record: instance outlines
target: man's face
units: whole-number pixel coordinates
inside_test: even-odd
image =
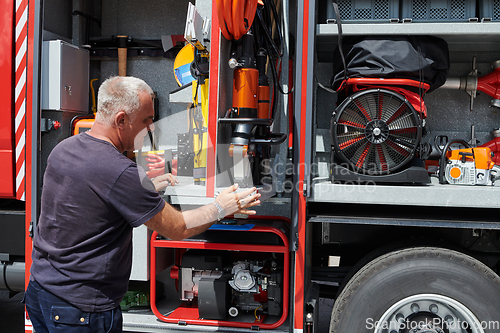
[[[130,124],[131,128],[131,137],[134,141],[130,150],[137,149],[141,149],[143,146],[144,137],[146,136],[149,127],[151,131],[154,130],[153,124],[154,112],[153,102],[151,96],[147,93],[140,93],[139,96],[141,106],[134,121]]]

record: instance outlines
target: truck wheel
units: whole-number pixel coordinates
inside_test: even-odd
[[[446,249],[430,247],[417,247],[400,250],[383,255],[373,260],[363,267],[352,277],[336,300],[333,308],[330,326],[330,333],[483,333],[500,332],[500,277],[481,262],[462,253]]]

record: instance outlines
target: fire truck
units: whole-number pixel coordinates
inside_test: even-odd
[[[161,196],[179,209],[189,209],[213,202],[219,191],[236,182],[243,188],[256,186],[263,197],[256,216],[231,215],[196,237],[176,242],[140,226],[133,233],[133,264],[128,291],[121,304],[126,332],[252,332],[319,332],[321,298],[334,299],[329,332],[418,332],[479,333],[500,332],[500,128],[500,0],[234,0],[162,1],[102,0],[82,1],[2,0],[1,33],[0,225],[1,289],[22,293],[29,282],[32,242],[39,215],[44,172],[48,155],[60,141],[89,129],[94,119],[98,87],[107,77],[128,75],[144,79],[154,89],[155,125],[141,149],[126,153],[153,178],[163,173],[175,174],[180,183],[166,188]],[[34,331],[26,315],[25,332]]]

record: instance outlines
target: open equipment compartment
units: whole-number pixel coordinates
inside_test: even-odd
[[[163,322],[182,325],[199,325],[257,329],[274,329],[279,327],[285,322],[288,315],[289,285],[289,245],[287,236],[289,220],[283,217],[257,216],[228,226],[219,224],[193,239],[178,241],[164,239],[155,232],[151,236],[150,302],[153,313]],[[248,257],[249,260],[233,262],[231,274],[219,269],[195,269],[198,267],[188,267],[188,275],[193,278],[192,289],[196,294],[190,301],[184,301],[172,311],[164,314],[160,308],[157,293],[157,252],[161,248],[176,249],[175,262],[170,271],[171,277],[177,278],[186,276],[180,265],[182,261],[180,257],[186,253],[196,254],[189,257],[190,263],[207,264],[212,266],[218,256],[224,256],[225,251],[229,256],[224,261]],[[231,289],[234,298],[242,297],[247,300],[249,294],[257,302],[261,301],[265,305],[265,299],[273,301],[275,313],[277,308],[279,313],[269,314],[263,318],[257,315],[258,308],[247,309],[253,305],[246,304],[247,310],[256,320],[250,321],[248,316],[239,314],[235,305],[228,309],[227,303],[221,304],[213,297],[217,297]],[[272,262],[277,272],[274,276],[268,272],[261,275],[265,283],[258,278],[254,279],[259,273],[251,268],[258,266],[258,259],[264,258],[267,254],[277,260]],[[220,319],[200,318],[201,303],[205,305],[204,312],[212,314],[221,308],[226,308],[217,314],[227,318]],[[237,277],[244,283],[238,286],[247,289],[242,292],[234,292]],[[198,296],[201,291],[204,295],[211,294],[203,302]],[[227,242],[224,240],[240,238],[240,242],[236,243]],[[182,288],[183,282],[178,282],[177,288]],[[251,280],[256,283],[251,285],[246,283]],[[204,291],[201,283],[209,289]],[[260,235],[252,238],[249,234]],[[256,258],[256,265],[252,264]],[[245,265],[252,260],[250,265]],[[271,293],[271,285],[274,289]],[[232,284],[233,288],[228,287]]]
[[[483,208],[500,208],[499,201],[493,199],[498,194],[500,182],[486,186],[477,185],[467,186],[452,184],[442,184],[435,175],[440,153],[435,147],[443,148],[445,144],[438,143],[442,137],[450,141],[459,139],[469,143],[474,147],[490,146],[495,153],[498,140],[494,132],[500,125],[500,110],[498,110],[498,68],[500,32],[498,22],[487,22],[469,21],[459,22],[445,18],[440,21],[401,21],[397,23],[375,23],[368,21],[358,24],[342,24],[342,35],[344,39],[357,36],[388,38],[392,36],[405,37],[428,36],[440,38],[448,44],[450,66],[446,81],[442,86],[431,92],[422,95],[428,113],[423,124],[420,144],[432,146],[434,162],[427,158],[426,168],[432,175],[427,183],[410,180],[391,183],[384,180],[385,175],[379,175],[366,179],[355,173],[351,173],[347,179],[336,181],[330,169],[337,169],[336,163],[331,163],[335,144],[329,124],[340,104],[336,96],[315,84],[313,89],[314,97],[312,138],[313,142],[313,152],[311,170],[310,202],[323,203],[350,203],[396,205]],[[334,74],[332,63],[342,63],[341,57],[334,57],[334,51],[337,47],[339,31],[337,24],[324,24],[320,20],[316,26],[315,45],[316,54],[314,74],[318,82],[327,85]],[[471,91],[465,88],[467,79],[477,85],[477,90]],[[480,88],[484,84],[488,84],[487,88]],[[414,167],[410,162],[406,168]],[[471,94],[475,97],[472,104]],[[464,85],[460,88],[460,79]]]

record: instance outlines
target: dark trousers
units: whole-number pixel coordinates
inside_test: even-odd
[[[46,291],[35,281],[30,281],[24,297],[26,308],[34,329],[36,333],[118,333],[122,333],[122,313],[120,307],[104,312],[84,312],[52,294]]]

